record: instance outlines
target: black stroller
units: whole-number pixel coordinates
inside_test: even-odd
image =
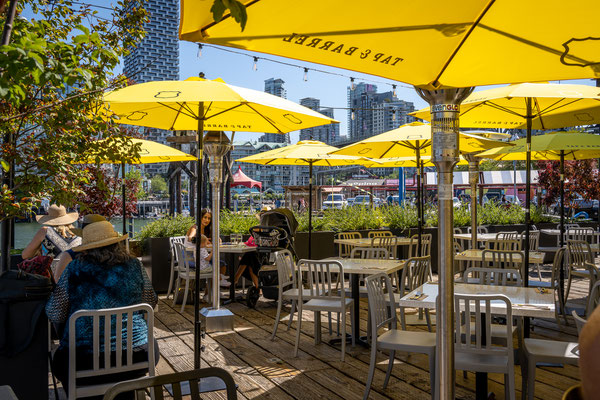
[[[280,250],[289,249],[296,259],[294,244],[295,236],[298,224],[291,210],[284,208],[280,208],[270,211],[264,212],[260,218],[260,225],[251,227],[249,230],[257,246],[258,257],[262,266],[258,273],[259,288],[252,286],[248,289],[247,298],[247,305],[253,308],[256,304],[259,298],[259,292],[262,288],[263,297],[273,300],[278,300],[278,277],[276,268],[266,267],[267,264],[271,264],[271,255]]]

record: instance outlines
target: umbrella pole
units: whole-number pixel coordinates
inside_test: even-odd
[[[122,232],[124,236],[127,233],[126,222],[126,193],[125,172],[125,164],[123,161],[121,165],[122,171],[122,219],[123,217],[122,226]]]
[[[564,191],[565,169],[564,164],[564,150],[561,150],[560,153],[560,213],[560,232],[559,236],[560,240],[560,246],[563,247],[565,246],[564,239],[565,228],[564,227],[564,204],[565,200]],[[561,266],[559,274],[560,289],[560,293],[561,299],[564,295],[564,281],[565,277],[564,264],[564,256],[562,261],[561,259]],[[566,304],[566,299],[563,299],[563,304]]]
[[[199,101],[198,110],[197,152],[196,177],[197,177],[196,192],[196,237],[195,265],[199,268],[201,264],[200,234],[203,184],[202,180],[203,156],[203,136],[204,126],[203,122],[204,110],[204,103]],[[200,368],[201,336],[201,322],[199,318],[199,305],[200,279],[195,279],[194,302],[194,369]],[[219,285],[219,281],[215,281],[212,285]],[[219,265],[212,267],[218,269]]]
[[[526,146],[526,171],[525,218],[525,232],[524,251],[523,274],[522,272],[523,283],[525,287],[529,287],[529,278],[530,226],[531,180],[531,147],[532,115],[532,98],[526,98],[526,109],[527,114],[526,119],[527,123]],[[524,320],[524,337],[529,337],[530,329],[530,319],[526,317]]]
[[[418,231],[417,254],[414,256],[421,256],[421,248],[422,244],[421,242],[422,238],[423,220],[423,215],[422,211],[423,203],[423,196],[421,183],[422,165],[420,159],[420,154],[419,141],[417,141],[416,144],[417,149],[416,153],[417,169],[417,207]]]
[[[312,255],[312,199],[313,195],[312,191],[313,169],[313,163],[312,160],[309,164],[309,205],[308,228],[308,233],[309,231],[308,240],[308,258],[311,259]]]

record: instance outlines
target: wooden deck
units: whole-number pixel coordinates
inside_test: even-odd
[[[227,306],[235,315],[235,331],[207,334],[203,342],[206,348],[202,355],[202,367],[213,366],[224,368],[232,374],[237,384],[239,399],[312,399],[362,399],[369,365],[370,350],[364,348],[347,346],[346,361],[341,363],[339,347],[327,344],[329,337],[324,318],[323,344],[314,345],[313,313],[306,313],[303,320],[299,356],[293,357],[296,323],[287,331],[287,314],[289,307],[284,309],[284,323],[280,323],[276,340],[270,341],[277,303],[261,298],[255,309],[250,309],[238,302]],[[158,310],[155,314],[155,335],[159,342],[161,357],[156,370],[159,375],[193,368],[193,306],[187,306],[183,313],[179,312],[181,306],[172,307],[172,301],[161,295]],[[427,356],[398,354],[388,387],[382,390],[388,358],[380,353],[370,397],[374,399],[430,399],[430,386]],[[578,367],[568,365],[563,367],[538,367],[536,375],[536,399],[560,399],[565,390],[579,381]],[[533,327],[532,337],[566,341],[577,341],[577,334],[572,319],[569,326],[559,326],[555,321],[535,319],[532,323]],[[474,399],[475,376],[469,372],[466,379],[458,370],[456,393],[458,399]],[[576,280],[569,299],[583,305],[583,296],[587,295],[587,281]],[[489,374],[489,388],[499,399],[504,396],[503,376],[496,374]],[[361,303],[360,323],[362,331],[367,331],[367,303],[364,299]],[[515,366],[517,395],[520,399],[521,378],[520,368]],[[225,399],[224,393],[205,394],[205,399]],[[426,326],[410,326],[411,330],[426,330]],[[544,274],[549,276],[549,267]]]

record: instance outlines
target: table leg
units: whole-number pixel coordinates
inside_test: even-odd
[[[476,372],[476,400],[488,400],[488,374],[485,372]],[[486,319],[485,313],[481,313],[480,322],[481,320],[481,337],[482,345],[485,346],[486,344],[486,327],[485,323]],[[470,338],[465,338],[466,340],[470,340]]]
[[[239,258],[238,254],[234,253],[228,253],[230,258],[230,262],[228,263],[228,267],[229,281],[231,284],[229,290],[229,298],[225,300],[221,303],[225,305],[231,303],[236,302],[235,290],[235,286],[234,281],[238,266],[239,262]]]
[[[352,334],[355,339],[355,343],[362,346],[367,348],[370,347],[368,342],[365,337],[360,337],[360,325],[359,321],[360,309],[360,303],[359,278],[358,274],[350,274],[350,280],[351,294],[354,301],[353,304],[353,309],[355,317],[355,323],[353,329]],[[348,334],[345,338],[335,338],[329,341],[330,344],[339,344],[342,340],[346,340],[346,342],[350,342],[352,338]]]

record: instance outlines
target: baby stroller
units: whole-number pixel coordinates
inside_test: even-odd
[[[257,246],[257,251],[260,262],[263,267],[259,270],[258,275],[259,287],[250,287],[247,294],[247,305],[253,308],[256,304],[259,298],[259,294],[261,289],[264,297],[273,300],[278,300],[278,282],[277,269],[265,264],[270,264],[271,256],[276,252],[280,250],[289,249],[296,259],[294,245],[295,235],[298,225],[298,223],[290,209],[280,208],[262,214],[260,220],[260,225],[254,226],[249,230]]]

